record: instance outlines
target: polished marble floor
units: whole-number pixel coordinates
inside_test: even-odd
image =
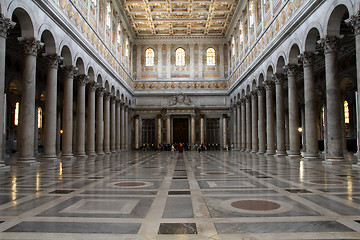
[[[81,159],[30,166],[13,166],[9,169],[0,171],[0,239],[62,240],[81,239],[91,240],[134,239],[219,239],[223,240],[242,239],[360,239],[360,171],[352,169],[351,164],[347,162],[331,166],[325,166],[319,161],[303,161],[261,156],[237,152],[209,151],[205,153],[191,152],[177,153],[173,155],[169,152],[130,152],[111,157]]]

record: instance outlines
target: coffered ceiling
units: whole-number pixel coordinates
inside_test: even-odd
[[[120,0],[122,4],[131,25],[137,37],[160,36],[224,36],[229,24],[238,0]]]

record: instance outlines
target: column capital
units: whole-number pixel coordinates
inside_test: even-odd
[[[87,83],[89,84],[88,85],[90,92],[95,92],[97,90],[98,84],[96,82],[92,81]]]
[[[240,100],[240,104],[243,106],[247,105],[246,104],[246,98],[245,97],[241,99]]]
[[[262,86],[257,86],[259,87],[256,87],[258,97],[259,96],[261,96],[265,94],[265,88]]]
[[[116,99],[116,105],[117,107],[121,107],[121,100],[120,99]]]
[[[97,94],[99,95],[97,96],[103,97],[104,95],[105,88],[100,86],[98,86],[96,90]]]
[[[130,105],[125,104],[124,107],[125,111],[128,111],[130,109],[129,106]]]
[[[16,23],[12,21],[8,18],[5,18],[3,14],[0,14],[0,37],[7,38],[8,35],[10,31],[11,30],[15,27]]]
[[[40,40],[36,40],[35,38],[31,38],[19,37],[18,39],[20,43],[22,48],[25,55],[37,56],[37,55],[39,51],[44,45]]]
[[[252,97],[251,93],[245,96],[245,102],[247,103],[251,103],[252,99]]]
[[[110,101],[112,104],[116,104],[116,96],[114,95],[110,95]]]
[[[67,65],[69,66],[62,66],[63,74],[65,78],[69,78],[73,79],[78,70],[79,69],[71,65]]]
[[[360,11],[359,11],[354,15],[350,16],[350,18],[346,20],[345,19],[345,23],[349,26],[353,28],[354,32],[355,35],[359,35],[360,33]]]
[[[311,52],[308,52],[306,51],[302,53],[303,54],[298,55],[298,59],[303,63],[304,67],[313,66],[315,58],[315,53]]]
[[[125,104],[125,102],[120,101],[120,106],[123,108]]]
[[[276,85],[279,85],[283,83],[284,81],[284,74],[278,73],[276,73],[272,75],[272,78]]]
[[[55,54],[45,54],[43,55],[47,61],[48,67],[54,69],[58,69],[60,63],[61,65],[63,58],[63,57],[59,55]]]
[[[265,80],[267,81],[264,81],[265,86],[265,90],[270,92],[274,90],[274,82],[272,81]]]
[[[81,86],[86,86],[86,85],[89,81],[89,77],[87,75],[83,74],[79,75],[78,74],[75,78]]]
[[[289,65],[285,65],[283,68],[288,77],[295,77],[297,72],[298,72],[299,68],[298,70],[298,65],[294,64],[287,64]]]
[[[104,100],[106,101],[110,101],[111,93],[106,91],[104,91],[103,96],[104,96]]]
[[[325,54],[335,52],[338,50],[339,43],[342,37],[340,36],[326,36],[326,37],[319,40],[318,43],[320,46],[324,47],[324,52]]]
[[[258,92],[255,90],[250,92],[251,96],[252,99],[256,99],[258,95]]]

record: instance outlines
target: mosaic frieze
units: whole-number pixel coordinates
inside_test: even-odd
[[[138,90],[145,89],[194,89],[198,88],[203,89],[207,88],[208,89],[227,89],[228,85],[227,81],[224,81],[220,82],[170,82],[172,83],[164,82],[135,82],[133,86],[135,90],[136,89]]]

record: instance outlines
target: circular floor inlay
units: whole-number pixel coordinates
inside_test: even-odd
[[[127,187],[137,187],[146,185],[146,183],[142,182],[118,182],[120,183],[115,183],[116,186]]]
[[[254,211],[266,211],[278,209],[281,207],[278,203],[273,202],[264,200],[242,200],[240,201],[236,201],[231,203],[231,207],[232,206],[239,209]]]
[[[342,181],[334,180],[318,179],[320,180],[313,180],[310,182],[317,184],[340,184],[344,183]]]

